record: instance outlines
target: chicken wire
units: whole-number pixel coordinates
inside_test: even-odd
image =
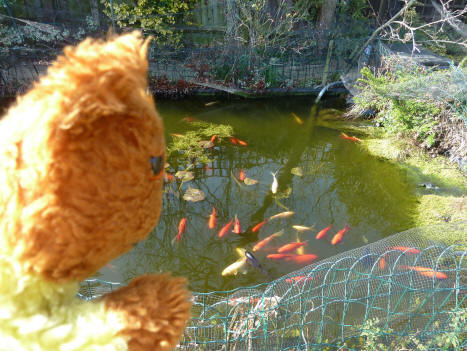
[[[403,350],[419,349],[428,350],[461,350],[467,348],[467,252],[465,242],[467,223],[461,223],[411,229],[388,237],[379,241],[320,261],[268,283],[226,291],[218,291],[206,293],[193,293],[192,317],[188,323],[177,349],[184,350],[313,350]],[[83,282],[79,294],[81,298],[92,299],[116,288],[116,284],[97,280]],[[427,238],[436,238],[457,234],[464,243],[450,246]]]

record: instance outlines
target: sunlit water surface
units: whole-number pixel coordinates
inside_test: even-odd
[[[337,121],[316,124],[316,114],[311,116],[312,98],[288,98],[253,101],[220,101],[206,107],[207,100],[196,99],[158,102],[157,107],[164,120],[167,144],[172,140],[171,133],[184,133],[191,125],[183,119],[189,115],[197,120],[232,125],[236,137],[247,142],[248,146],[235,146],[225,139],[210,152],[211,170],[200,164],[194,169],[195,179],[182,185],[178,193],[179,183],[166,184],[163,210],[159,223],[146,240],[136,245],[132,251],[114,261],[98,273],[99,278],[113,281],[126,282],[137,275],[161,271],[168,271],[188,278],[191,291],[226,290],[273,280],[302,266],[293,263],[272,261],[265,256],[283,245],[298,239],[308,241],[303,253],[313,253],[322,259],[382,238],[388,235],[411,227],[411,215],[415,206],[414,190],[402,172],[388,162],[371,156],[357,143],[341,139]],[[247,273],[223,277],[221,273],[223,269],[238,259],[236,247],[251,249],[254,243],[282,229],[285,233],[264,249],[254,254],[268,272],[268,276],[250,265]],[[239,235],[231,233],[220,240],[217,235],[222,226],[235,217],[239,218],[243,234]],[[292,217],[270,221],[257,233],[251,233],[252,227],[267,218],[286,209],[296,212]],[[181,196],[189,186],[200,189],[206,194],[206,199],[199,202],[186,202]],[[237,176],[242,167],[248,177],[259,181],[258,185],[241,185],[233,179],[232,174]],[[333,235],[347,224],[352,228],[340,244],[333,246],[330,242]],[[331,108],[344,110],[339,100],[327,100],[318,107],[319,115]],[[177,233],[179,220],[187,217],[187,227],[179,244],[174,244],[173,240]],[[171,173],[184,169],[189,165],[173,157],[168,159]],[[208,218],[214,206],[217,211],[217,226],[214,230],[208,229]],[[271,194],[272,173],[278,171],[279,188],[276,197]],[[331,224],[333,226],[324,239],[315,240],[317,232]],[[292,225],[314,226],[314,230],[298,233]],[[304,172],[301,177],[290,172],[297,166]],[[303,120],[303,124],[298,124],[291,111]]]

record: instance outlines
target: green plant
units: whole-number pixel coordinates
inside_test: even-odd
[[[119,26],[126,27],[136,27],[150,30],[153,35],[156,42],[162,44],[171,44],[177,46],[181,45],[182,33],[174,30],[173,26],[184,21],[185,25],[189,21],[185,14],[188,10],[193,8],[196,0],[177,0],[169,1],[147,0],[138,0],[134,1],[126,0],[113,0],[112,5],[110,0],[100,0],[104,7],[104,13],[110,18],[112,18],[112,9],[115,19]]]
[[[189,123],[193,129],[180,136],[174,136],[172,140],[167,147],[167,155],[170,157],[175,157],[179,159],[182,159],[190,163],[200,162],[201,163],[209,163],[211,161],[205,151],[206,150],[202,145],[203,140],[208,140],[215,134],[219,140],[233,136],[233,128],[228,125],[218,124],[197,121]]]

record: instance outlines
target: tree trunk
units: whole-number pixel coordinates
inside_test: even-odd
[[[327,42],[328,32],[331,28],[334,22],[336,5],[338,0],[327,0],[324,1],[320,11],[318,22],[318,47],[320,51],[327,47]]]
[[[100,21],[98,7],[98,0],[92,0],[90,1],[91,7],[91,12],[92,18],[94,23],[97,28],[100,28]]]
[[[237,28],[236,11],[235,0],[227,0],[226,13],[226,30],[225,35],[226,43],[235,43],[237,36]]]

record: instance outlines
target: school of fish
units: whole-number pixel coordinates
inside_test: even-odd
[[[298,234],[314,230],[314,226],[295,225],[291,227],[296,230],[298,240],[286,243],[274,248],[271,243],[276,242],[286,231],[283,229],[256,242],[251,249],[252,252],[267,251],[266,258],[273,262],[279,262],[284,261],[299,265],[306,265],[318,260],[318,255],[311,253],[304,253],[304,249],[312,245],[308,244],[309,240],[300,241]],[[225,237],[231,232],[238,234],[258,233],[270,221],[292,217],[296,213],[293,211],[284,211],[264,219],[260,222],[255,224],[244,232],[241,231],[240,221],[237,215],[221,227],[217,235],[221,239]],[[222,270],[221,276],[247,274],[249,265],[261,271],[264,275],[269,276],[268,271],[263,267],[255,256],[244,248],[237,248],[238,259]],[[399,265],[399,269],[415,273],[423,277],[441,280],[449,278],[445,273],[421,266]],[[415,255],[422,253],[419,249],[403,246],[389,247],[387,252],[378,261],[379,270],[384,270],[388,267],[387,259],[391,252],[396,252],[400,254]],[[330,244],[334,246],[342,243],[347,232],[353,229],[346,223],[343,228],[337,231],[330,240]],[[312,281],[312,276],[301,275],[289,277],[284,281],[288,283],[301,284]],[[182,239],[182,235],[187,229],[187,218],[181,218],[178,227],[178,232],[173,241],[179,243]],[[213,207],[208,220],[208,229],[215,230],[218,226],[216,209]],[[331,231],[333,224],[329,224],[328,226],[319,230],[314,239],[319,240],[326,238],[327,233]],[[277,194],[279,184],[276,172],[271,172],[273,179],[271,185],[271,191],[273,195]],[[231,143],[235,145],[247,146],[247,142],[230,136]],[[358,138],[341,133],[340,138],[355,142],[362,142]],[[167,183],[177,180],[172,174],[165,172],[164,179]],[[238,180],[246,182],[246,171],[242,168],[238,174]],[[292,113],[292,116],[298,124],[304,123],[298,116]],[[211,136],[210,143],[214,144],[218,138],[216,134]],[[185,117],[185,121],[191,122],[195,119],[191,117]],[[179,134],[171,134],[175,137],[184,137]]]

